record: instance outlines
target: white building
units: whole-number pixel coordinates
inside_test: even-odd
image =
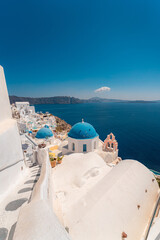
[[[68,150],[69,152],[82,153],[92,152],[96,150],[98,148],[99,142],[99,136],[93,126],[90,124],[82,121],[74,125],[68,134]]]
[[[28,110],[29,104],[29,102],[15,102],[15,104],[17,108],[17,110],[19,110],[20,112],[21,109]]]
[[[91,124],[87,123],[82,120],[83,121],[78,123],[73,126],[68,134],[68,141],[64,142],[62,148],[62,152],[64,155],[68,153],[79,153],[96,152],[99,156],[103,158],[103,160],[108,164],[112,164],[110,163],[116,164],[121,160],[118,156],[118,144],[113,134],[108,135],[108,136],[112,135],[113,138],[112,141],[115,145],[115,148],[110,148],[110,151],[106,151],[105,147],[106,143],[106,139],[103,144],[103,142],[99,139],[99,136],[94,128]]]
[[[2,199],[2,195],[6,193],[16,182],[16,181],[20,176],[22,172],[24,166],[23,155],[21,145],[20,137],[18,131],[17,124],[16,120],[13,120],[12,117],[8,95],[5,79],[3,68],[0,65],[0,199]]]
[[[35,107],[34,106],[30,106],[29,102],[15,102],[16,107],[18,111],[19,112],[21,117],[25,117],[23,116],[27,115],[35,114]]]

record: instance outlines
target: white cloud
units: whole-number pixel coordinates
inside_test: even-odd
[[[102,87],[97,89],[94,91],[97,92],[109,91],[112,89],[108,87]]]

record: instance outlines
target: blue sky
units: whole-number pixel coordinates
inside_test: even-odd
[[[97,1],[79,0],[48,0],[44,1],[40,0],[16,1],[1,0],[0,29],[0,64],[4,67],[9,93],[11,95],[39,97],[44,96],[52,96],[65,95],[85,98],[97,96],[102,97],[128,99],[160,99],[160,0],[101,0]],[[95,93],[94,90],[103,86],[111,87],[110,92],[103,92]]]

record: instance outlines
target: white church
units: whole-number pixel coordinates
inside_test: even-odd
[[[69,152],[82,153],[92,152],[93,151],[97,149],[99,145],[99,136],[94,128],[91,124],[84,122],[82,118],[82,122],[80,122],[76,124],[73,126],[68,134],[68,148]]]

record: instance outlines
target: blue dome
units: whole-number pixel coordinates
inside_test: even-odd
[[[42,139],[52,137],[53,135],[53,133],[47,126],[43,128],[38,131],[36,135],[36,138]]]
[[[96,131],[92,125],[88,123],[84,122],[79,122],[81,123],[78,123],[73,126],[68,134],[68,135],[70,138],[81,139],[91,139],[97,137],[98,135]]]

